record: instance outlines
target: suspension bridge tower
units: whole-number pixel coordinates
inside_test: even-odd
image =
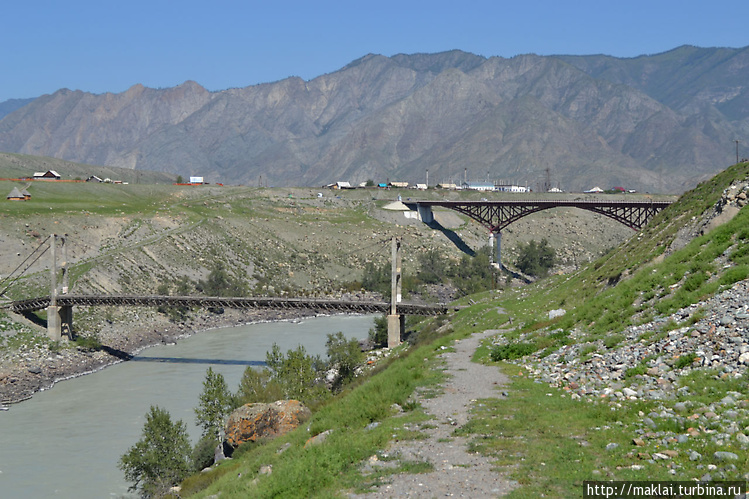
[[[73,315],[72,306],[68,305],[64,306],[58,306],[57,301],[57,297],[61,294],[68,294],[69,284],[67,250],[67,237],[55,234],[50,237],[50,301],[47,310],[47,333],[49,338],[54,341],[58,341],[62,338],[63,331],[70,336],[71,332]],[[57,244],[59,240],[62,256],[62,261],[59,267],[61,271],[61,281],[58,280]]]

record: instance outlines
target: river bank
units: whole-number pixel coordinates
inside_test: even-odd
[[[95,338],[102,344],[100,349],[86,349],[78,347],[65,336],[58,346],[51,344],[29,346],[23,345],[14,351],[6,352],[0,362],[0,402],[3,406],[27,400],[40,391],[50,389],[55,383],[95,372],[112,365],[129,359],[144,349],[158,345],[174,343],[191,335],[219,328],[263,322],[300,319],[315,315],[311,312],[297,311],[241,310],[226,309],[220,314],[203,311],[194,314],[186,323],[172,323],[160,314],[147,312],[131,313],[129,320],[104,320]],[[38,334],[46,334],[43,329],[39,328]]]

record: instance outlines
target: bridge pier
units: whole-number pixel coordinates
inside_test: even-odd
[[[53,341],[60,341],[64,329],[69,334],[72,329],[73,313],[72,306],[57,306],[57,299],[59,291],[57,279],[57,261],[56,242],[59,237],[62,248],[62,255],[63,261],[61,265],[62,271],[62,293],[67,295],[68,289],[68,270],[66,237],[53,234],[50,238],[50,255],[51,259],[50,272],[50,303],[47,309],[47,333],[49,338]]]
[[[388,348],[393,348],[401,344],[401,338],[405,331],[405,320],[406,316],[403,314],[391,314],[387,316],[388,332]]]
[[[417,204],[417,211],[419,218],[423,223],[428,224],[432,223],[434,221],[434,217],[432,209],[430,206],[424,206],[420,204]]]
[[[47,336],[53,341],[60,341],[64,330],[68,334],[72,331],[73,313],[72,306],[63,306],[51,305],[46,308],[47,314]]]
[[[489,263],[496,263],[501,269],[501,232],[499,231],[495,232],[490,230],[489,237],[490,257],[493,261]],[[496,243],[496,253],[494,249]]]

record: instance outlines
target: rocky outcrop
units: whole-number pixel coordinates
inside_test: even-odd
[[[227,442],[233,449],[246,442],[253,442],[263,438],[273,438],[287,433],[295,429],[311,415],[310,410],[300,402],[296,400],[283,400],[270,403],[259,403],[247,404],[233,411],[226,424],[225,433]]]

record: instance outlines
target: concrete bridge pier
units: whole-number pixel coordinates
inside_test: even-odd
[[[423,223],[428,224],[432,223],[434,221],[434,217],[432,209],[430,206],[423,206],[417,203],[417,211],[419,218]]]
[[[73,306],[56,306],[51,305],[47,307],[47,333],[49,338],[53,341],[60,341],[64,332],[69,335],[72,330],[73,316]]]
[[[489,235],[490,259],[495,259],[490,263],[495,263],[501,268],[501,231],[492,232],[491,231]],[[496,243],[496,253],[494,249]]]
[[[57,306],[57,297],[59,293],[57,278],[57,261],[56,242],[59,237],[62,248],[62,293],[65,294],[68,292],[68,273],[67,254],[66,237],[53,234],[50,238],[50,256],[51,260],[50,271],[50,303],[47,309],[47,333],[49,338],[53,341],[59,341],[64,330],[69,335],[72,329],[73,315],[72,306]]]
[[[406,315],[402,314],[390,314],[387,316],[388,332],[388,348],[393,348],[400,345],[402,336],[405,332],[405,323]]]

